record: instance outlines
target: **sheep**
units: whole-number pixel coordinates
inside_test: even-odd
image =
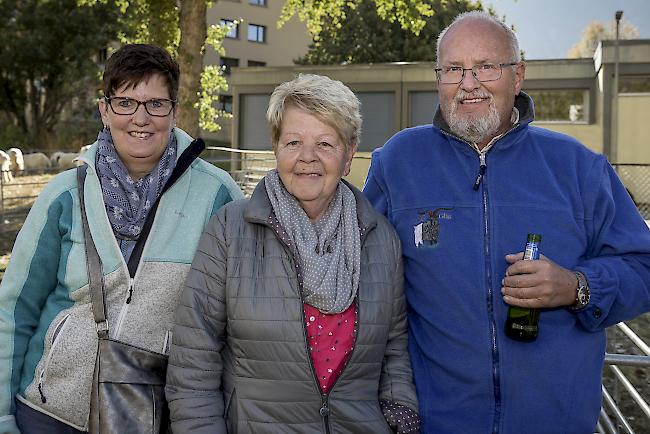
[[[86,145],[81,147],[79,153],[79,157],[83,156],[92,146],[92,144],[90,145]],[[77,166],[80,166],[86,163],[82,162],[84,161],[78,160],[75,162]]]
[[[62,170],[66,170],[77,166],[76,161],[72,161],[80,155],[74,152],[56,152],[50,156],[51,167]]]
[[[17,176],[23,172],[25,168],[24,160],[22,151],[18,148],[13,147],[7,150],[7,154],[8,154],[11,160],[11,170],[14,176]]]
[[[82,155],[89,150],[92,146],[92,144],[90,144],[81,147],[79,153],[80,157]]]
[[[2,182],[7,183],[13,181],[13,176],[11,170],[11,159],[9,155],[5,152],[0,150],[0,169],[2,173]]]
[[[48,157],[44,154],[40,152],[36,152],[38,153],[26,154],[23,155],[24,162],[25,172],[39,172],[41,173],[50,168],[50,161]]]

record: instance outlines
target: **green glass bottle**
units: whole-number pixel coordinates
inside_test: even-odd
[[[519,341],[528,342],[533,341],[537,338],[538,332],[539,309],[524,308],[513,306],[509,306],[505,328],[505,332],[508,337]],[[527,241],[524,252],[523,260],[535,260],[539,259],[539,245],[541,242],[541,235],[537,234],[529,233],[527,237]]]

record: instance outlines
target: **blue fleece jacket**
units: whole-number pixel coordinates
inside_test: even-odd
[[[601,377],[605,348],[605,328],[650,310],[650,233],[613,169],[603,156],[594,153],[570,137],[529,125],[533,118],[532,100],[522,92],[515,101],[521,120],[485,154],[485,173],[474,190],[480,168],[480,156],[472,146],[450,133],[438,111],[434,124],[403,130],[374,152],[364,191],[375,207],[391,221],[403,242],[405,288],[409,309],[409,343],[424,433],[492,433],[515,434],[593,433],[600,409]],[[506,254],[522,251],[528,233],[542,234],[541,253],[565,268],[584,272],[591,290],[591,301],[585,309],[575,312],[565,308],[544,309],[541,313],[538,339],[530,344],[514,341],[504,335],[507,307],[499,290],[507,267]]]

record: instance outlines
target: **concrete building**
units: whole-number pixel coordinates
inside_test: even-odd
[[[532,96],[536,104],[536,125],[571,135],[596,152],[605,152],[613,163],[650,164],[650,78],[650,40],[620,40],[619,53],[619,91],[615,102],[613,98],[614,85],[615,41],[603,41],[592,59],[528,60],[524,90]],[[234,68],[231,77],[234,119],[232,134],[232,147],[242,149],[271,150],[271,144],[264,120],[270,94],[276,85],[292,78],[299,72],[323,74],[344,82],[355,92],[361,101],[364,122],[359,155],[350,178],[356,185],[361,185],[367,171],[369,153],[402,128],[431,122],[438,100],[433,62],[362,65],[301,67]],[[614,103],[618,108],[616,141],[612,140],[612,115]],[[650,188],[646,194],[650,203]]]
[[[280,0],[220,0],[207,10],[207,21],[208,25],[238,21],[239,23],[224,40],[225,56],[220,56],[210,47],[205,50],[204,63],[225,66],[225,74],[229,76],[231,67],[250,67],[255,68],[294,65],[293,61],[306,53],[311,40],[305,25],[295,17],[279,29],[277,24],[284,1]],[[205,133],[204,137],[222,142],[230,142],[232,134],[231,120],[219,120],[223,130],[217,133]],[[231,90],[221,96],[220,105],[226,111],[232,111],[232,94]]]

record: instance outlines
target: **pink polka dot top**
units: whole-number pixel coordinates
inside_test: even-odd
[[[306,331],[310,355],[320,388],[322,394],[327,393],[341,373],[347,362],[354,346],[357,320],[356,304],[354,302],[348,309],[339,314],[324,314],[314,307],[304,303]]]

